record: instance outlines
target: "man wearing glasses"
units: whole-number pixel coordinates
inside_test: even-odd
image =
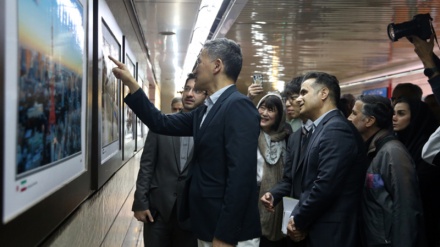
[[[190,161],[193,151],[193,136],[181,136],[183,137],[159,135],[151,131],[149,131],[141,158],[140,168],[136,184],[135,198],[132,209],[134,213],[135,218],[144,223],[144,242],[146,247],[151,246],[178,247],[176,246],[192,247],[197,245],[197,241],[194,235],[190,230],[190,223],[188,220],[184,222],[179,222],[178,218],[182,192],[185,179],[190,168]],[[195,78],[193,74],[189,74],[184,87],[183,91],[181,91],[182,97],[183,108],[180,112],[189,112],[202,104],[206,97],[206,92],[200,90],[194,89],[195,83]]]

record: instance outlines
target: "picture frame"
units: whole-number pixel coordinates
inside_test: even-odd
[[[121,106],[120,89],[120,83],[112,72],[113,63],[107,56],[111,56],[121,61],[121,44],[117,37],[113,33],[110,29],[106,21],[103,18],[100,23],[102,32],[101,49],[98,50],[101,52],[99,60],[102,61],[102,65],[100,73],[101,78],[101,113],[101,164],[103,164],[113,156],[120,150],[120,142],[121,137],[120,132],[120,110]]]
[[[136,137],[137,135],[136,144],[136,150],[139,150],[144,147],[144,137],[146,137],[147,130],[147,126],[137,117],[136,118]],[[136,64],[137,70],[137,80],[139,85],[142,89],[148,96],[148,82],[145,81],[145,77],[144,74],[140,68],[139,70],[139,63]]]
[[[90,164],[88,158],[88,142],[85,137],[90,133],[88,115],[90,111],[88,104],[89,58],[89,10],[93,5],[92,1],[82,0],[69,0],[62,3],[51,1],[20,1],[2,1],[0,10],[4,23],[9,23],[0,29],[2,55],[0,70],[0,75],[3,81],[0,99],[2,103],[1,113],[3,126],[0,131],[2,137],[0,153],[3,168],[0,175],[1,185],[1,204],[2,220],[0,228],[0,237],[3,243],[13,243],[20,246],[37,245],[90,194]],[[22,232],[34,233],[23,239]],[[35,222],[45,222],[37,228],[33,227]]]
[[[127,160],[132,157],[136,149],[136,117],[133,111],[123,102],[122,108],[123,114],[122,113],[123,133],[123,147],[122,151],[123,153],[123,160]],[[136,79],[137,75],[137,70],[134,53],[132,52],[125,36],[123,34],[122,40],[123,48],[123,52],[124,56],[122,60],[129,70],[132,76]],[[127,86],[123,86],[123,91],[122,98],[124,98],[128,95],[129,89]]]
[[[122,90],[120,80],[116,79],[112,72],[112,68],[117,66],[108,58],[109,54],[120,61],[122,60],[122,32],[110,10],[105,0],[98,0],[94,7],[93,25],[93,80],[94,82],[92,92],[92,119],[91,152],[95,154],[90,157],[91,168],[92,170],[91,189],[97,190],[102,187],[115,172],[123,165],[122,160],[122,140],[123,136],[122,127],[122,115],[121,111],[122,101]]]

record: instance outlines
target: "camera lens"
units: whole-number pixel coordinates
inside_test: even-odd
[[[394,29],[394,24],[392,23],[388,25],[387,30],[388,35],[390,40],[395,41],[399,40],[397,38],[396,40]]]

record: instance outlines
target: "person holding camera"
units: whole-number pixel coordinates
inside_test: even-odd
[[[432,34],[428,40],[421,38],[417,35],[411,35],[406,38],[414,45],[414,50],[423,64],[424,68],[424,74],[428,77],[428,81],[438,102],[440,102],[440,60],[437,55],[435,55],[433,51],[435,34]],[[439,211],[440,203],[440,199],[437,194],[439,193],[440,188],[434,188],[430,187],[429,189],[432,200],[428,200],[422,198],[424,204],[425,224],[429,246],[438,246],[440,243],[440,215]],[[421,154],[422,158],[432,157],[435,153],[440,153],[440,150],[436,142],[427,141],[423,147]],[[430,140],[435,140],[440,133],[438,129],[431,135]],[[423,186],[421,186],[421,192],[423,195]],[[419,177],[421,184],[423,179]],[[439,179],[437,176],[432,179]],[[424,159],[428,162],[431,160]]]

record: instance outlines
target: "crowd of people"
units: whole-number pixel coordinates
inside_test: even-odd
[[[205,43],[197,61],[197,66],[187,80],[182,95],[182,110],[170,115],[163,114],[151,104],[124,64],[112,58],[116,65],[112,73],[131,89],[124,101],[150,129],[143,151],[133,207],[135,218],[145,223],[144,236],[145,246],[246,246],[284,246],[340,247],[375,246],[440,246],[440,198],[436,195],[440,188],[440,131],[435,102],[423,103],[421,89],[410,83],[399,85],[393,92],[392,99],[374,95],[362,95],[356,98],[348,94],[342,95],[337,77],[323,72],[312,72],[296,77],[286,85],[284,92],[265,92],[260,84],[250,84],[247,97],[237,91],[235,84],[241,69],[242,57],[239,45],[229,39],[215,39]],[[433,52],[433,37],[428,42],[413,36],[412,41],[416,52],[423,64],[435,99],[440,103],[440,61]],[[295,198],[299,201],[291,213],[287,226],[287,235],[282,234],[283,206],[281,202],[285,196]],[[258,96],[262,96],[255,108],[251,100]]]

